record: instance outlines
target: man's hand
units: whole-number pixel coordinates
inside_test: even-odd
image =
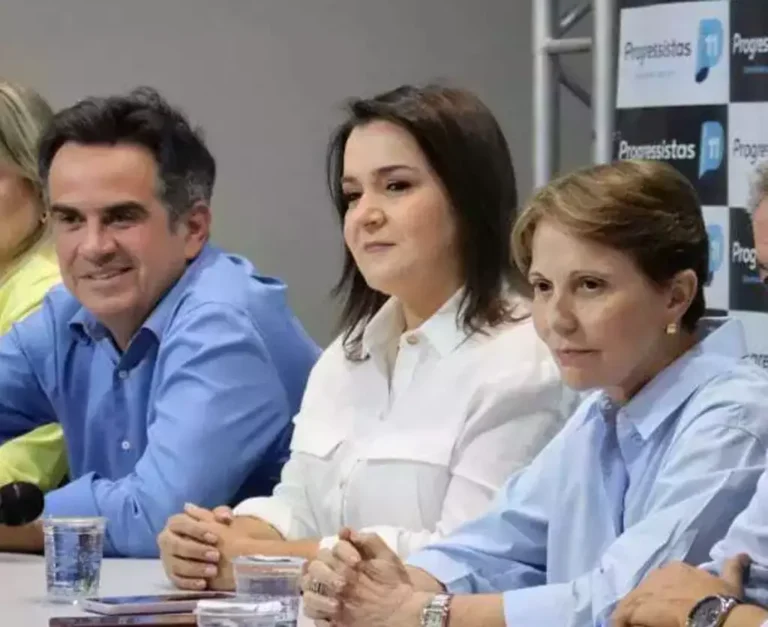
[[[44,548],[44,539],[42,521],[40,520],[18,527],[12,527],[0,525],[0,551],[24,553],[42,553]]]
[[[653,572],[633,591],[622,600],[613,615],[611,627],[685,627],[691,611],[698,602],[707,596],[720,595],[743,598],[743,572],[749,564],[749,558],[743,554],[726,562],[720,579],[703,570],[681,563],[673,563]]]

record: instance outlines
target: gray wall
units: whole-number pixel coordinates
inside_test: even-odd
[[[336,308],[327,296],[339,269],[341,242],[325,189],[323,174],[325,141],[338,116],[340,102],[350,95],[370,95],[405,82],[443,79],[475,90],[497,114],[513,150],[521,193],[528,194],[531,183],[531,0],[192,0],[0,0],[0,75],[35,86],[57,106],[67,105],[85,95],[122,91],[138,84],[154,85],[205,129],[221,171],[214,200],[216,241],[251,258],[263,272],[280,276],[288,283],[294,308],[312,335],[323,345],[331,338]],[[589,161],[589,113],[567,95],[563,104],[563,148],[565,168]]]

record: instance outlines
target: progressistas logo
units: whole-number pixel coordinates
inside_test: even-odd
[[[707,285],[711,283],[715,274],[722,267],[725,250],[725,240],[722,227],[718,224],[711,224],[707,226],[707,231],[709,242],[709,275]]]
[[[707,172],[717,170],[722,163],[724,151],[724,130],[722,125],[717,121],[707,121],[702,124],[699,157],[699,170],[698,174],[700,179]]]
[[[716,66],[723,54],[724,42],[724,31],[722,23],[719,19],[713,18],[703,19],[699,23],[697,47],[697,57],[695,79],[697,83],[703,82],[709,74],[710,69]]]
[[[699,23],[695,57],[696,61],[695,72],[695,79],[697,83],[702,83],[708,77],[710,69],[717,65],[722,56],[724,44],[723,37],[724,30],[721,20],[714,18],[701,19]],[[623,53],[625,61],[638,63],[642,67],[648,62],[692,57],[694,53],[693,42],[674,38],[669,38],[662,41],[637,43],[630,40],[625,43]]]
[[[698,175],[700,179],[707,172],[717,170],[722,163],[724,151],[724,130],[722,124],[717,121],[704,121],[701,127],[699,146],[694,143],[682,142],[677,139],[662,139],[653,143],[633,144],[623,138],[619,143],[618,150],[618,159],[639,159],[660,160],[672,162],[679,161],[692,161],[698,159]]]
[[[757,262],[756,249],[753,247],[743,246],[740,241],[736,240],[732,243],[731,258],[732,262],[738,264],[745,266],[751,271],[755,271],[757,268]]]
[[[741,55],[747,57],[749,61],[754,61],[757,55],[768,53],[768,36],[752,37],[744,37],[739,33],[734,33],[732,37],[732,55]]]
[[[627,41],[624,47],[624,60],[636,62],[643,66],[647,60],[667,59],[671,58],[690,57],[692,54],[692,43],[687,41],[679,41],[675,39],[670,39],[659,42],[655,42],[640,44],[636,44],[631,41]]]

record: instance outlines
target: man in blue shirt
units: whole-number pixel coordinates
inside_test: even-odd
[[[107,518],[106,552],[111,555],[156,556],[156,537],[168,518],[190,501],[209,506],[250,495],[269,494],[287,455],[292,415],[297,411],[309,372],[319,352],[290,311],[282,283],[259,277],[247,260],[220,252],[208,243],[211,219],[210,201],[215,177],[215,160],[187,120],[150,89],[139,89],[124,97],[85,100],[59,113],[42,141],[39,160],[64,285],[49,292],[41,311],[14,327],[0,342],[0,442],[55,420],[63,426],[71,471],[71,483],[46,495],[45,516],[103,516]],[[0,527],[0,550],[42,550],[42,530],[38,523],[20,528]]]

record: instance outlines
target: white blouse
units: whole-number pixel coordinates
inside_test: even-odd
[[[456,322],[460,295],[456,295],[418,329],[403,334],[402,310],[397,300],[391,298],[368,324],[363,337],[364,362],[347,360],[339,339],[325,351],[311,373],[300,411],[296,417],[290,456],[272,496],[251,498],[237,505],[235,515],[259,517],[273,526],[288,540],[322,537],[321,546],[333,546],[336,533],[344,526],[376,532],[402,557],[454,530],[459,525],[483,513],[498,490],[510,475],[525,466],[557,433],[576,404],[576,395],[561,384],[558,371],[545,345],[537,338],[530,318],[469,334]],[[527,304],[517,299],[515,315],[526,314]]]

